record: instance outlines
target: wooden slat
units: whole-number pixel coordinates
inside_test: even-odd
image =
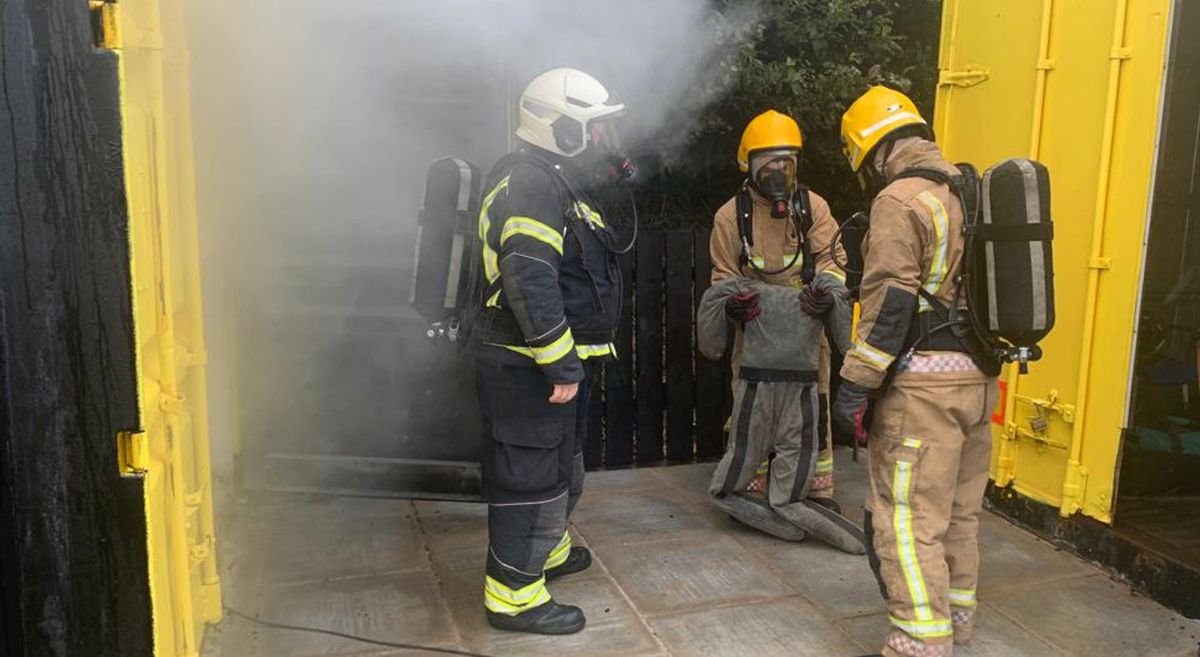
[[[728,413],[726,405],[729,394],[729,371],[727,359],[722,361],[714,361],[704,358],[696,349],[696,457],[701,458],[717,458],[724,452],[724,424]],[[704,292],[709,288],[712,269],[709,250],[709,231],[697,231],[694,235],[694,298],[697,309]]]
[[[695,401],[693,371],[694,353],[692,335],[694,315],[692,307],[693,268],[692,255],[694,238],[692,231],[671,231],[666,234],[665,298],[666,342],[666,433],[668,462],[690,462],[695,456],[693,416]]]
[[[638,463],[653,463],[663,460],[663,419],[664,399],[663,364],[663,323],[664,313],[663,290],[663,259],[665,247],[664,233],[643,233],[637,244],[636,297],[636,369],[637,377],[636,400],[637,404],[636,459]]]
[[[634,417],[633,372],[634,353],[633,348],[633,309],[634,257],[630,254],[621,257],[620,262],[623,281],[622,310],[616,337],[617,358],[605,366],[604,403],[605,418],[604,463],[605,467],[618,467],[632,464],[634,459]]]

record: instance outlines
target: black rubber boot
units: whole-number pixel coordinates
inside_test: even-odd
[[[585,627],[586,619],[581,609],[575,606],[559,604],[552,600],[545,604],[514,616],[485,610],[487,621],[494,628],[507,631],[552,635],[563,635],[577,633]]]
[[[830,510],[842,516],[842,511],[840,505],[832,498],[814,498],[808,498],[808,501],[812,503],[817,504]]]
[[[545,571],[545,576],[548,581],[567,575],[582,571],[588,568],[592,563],[592,557],[587,547],[573,546],[570,550],[569,554],[566,560],[560,565]]]

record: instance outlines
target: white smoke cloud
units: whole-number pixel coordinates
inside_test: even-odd
[[[702,107],[711,100],[703,83],[724,51],[712,28],[718,20],[727,33],[753,16],[717,17],[706,0],[386,0],[204,0],[188,4],[196,151],[208,294],[213,413],[219,464],[225,463],[220,437],[234,432],[233,397],[240,398],[245,441],[269,441],[270,449],[384,456],[410,456],[418,441],[407,399],[423,384],[416,373],[436,367],[430,348],[420,348],[421,322],[406,305],[420,196],[428,163],[444,154],[465,157],[486,169],[510,148],[511,109],[521,87],[538,72],[561,66],[579,67],[600,79],[628,105],[627,141],[649,139],[678,158]]]

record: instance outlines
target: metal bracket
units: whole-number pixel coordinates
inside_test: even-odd
[[[1057,69],[1057,63],[1056,59],[1052,58],[1048,58],[1039,61],[1036,66],[1034,70],[1043,70],[1048,71]]]
[[[186,409],[184,403],[184,398],[181,396],[174,396],[163,393],[159,399],[159,410],[165,414],[182,414]]]
[[[1125,61],[1133,58],[1134,49],[1131,47],[1122,47],[1116,48],[1110,53],[1110,59]]]
[[[1016,401],[1025,403],[1034,407],[1035,415],[1028,417],[1029,429],[1024,428],[1015,423],[1010,423],[1006,427],[1006,439],[1013,440],[1020,438],[1025,438],[1034,442],[1040,446],[1066,450],[1070,448],[1068,444],[1052,440],[1046,435],[1049,427],[1049,414],[1056,413],[1066,424],[1072,424],[1075,419],[1075,406],[1063,403],[1059,398],[1059,392],[1053,388],[1048,394],[1046,399],[1041,399],[1020,395],[1015,396]]]
[[[117,447],[119,471],[123,475],[135,475],[147,472],[150,467],[150,453],[147,434],[143,432],[120,432],[117,436]]]
[[[1108,270],[1112,268],[1112,257],[1092,257],[1089,261],[1089,268],[1100,270]]]
[[[954,86],[964,88],[975,86],[989,79],[990,75],[990,71],[986,68],[972,65],[961,71],[950,71],[944,70],[940,72],[938,86]]]

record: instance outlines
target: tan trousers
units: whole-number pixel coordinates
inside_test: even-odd
[[[987,481],[991,447],[990,416],[998,396],[996,381],[976,371],[901,372],[876,407],[869,436],[869,463],[871,490],[867,502],[866,524],[872,549],[869,557],[888,605],[892,628],[881,653],[887,657],[951,657],[954,643],[967,641],[974,618],[979,565],[978,526]]]
[[[821,447],[816,464],[809,494],[809,498],[821,498],[832,499],[834,495],[834,470],[832,434],[829,393],[830,387],[831,353],[827,339],[822,335],[818,370],[819,416],[818,430],[820,435]]]

